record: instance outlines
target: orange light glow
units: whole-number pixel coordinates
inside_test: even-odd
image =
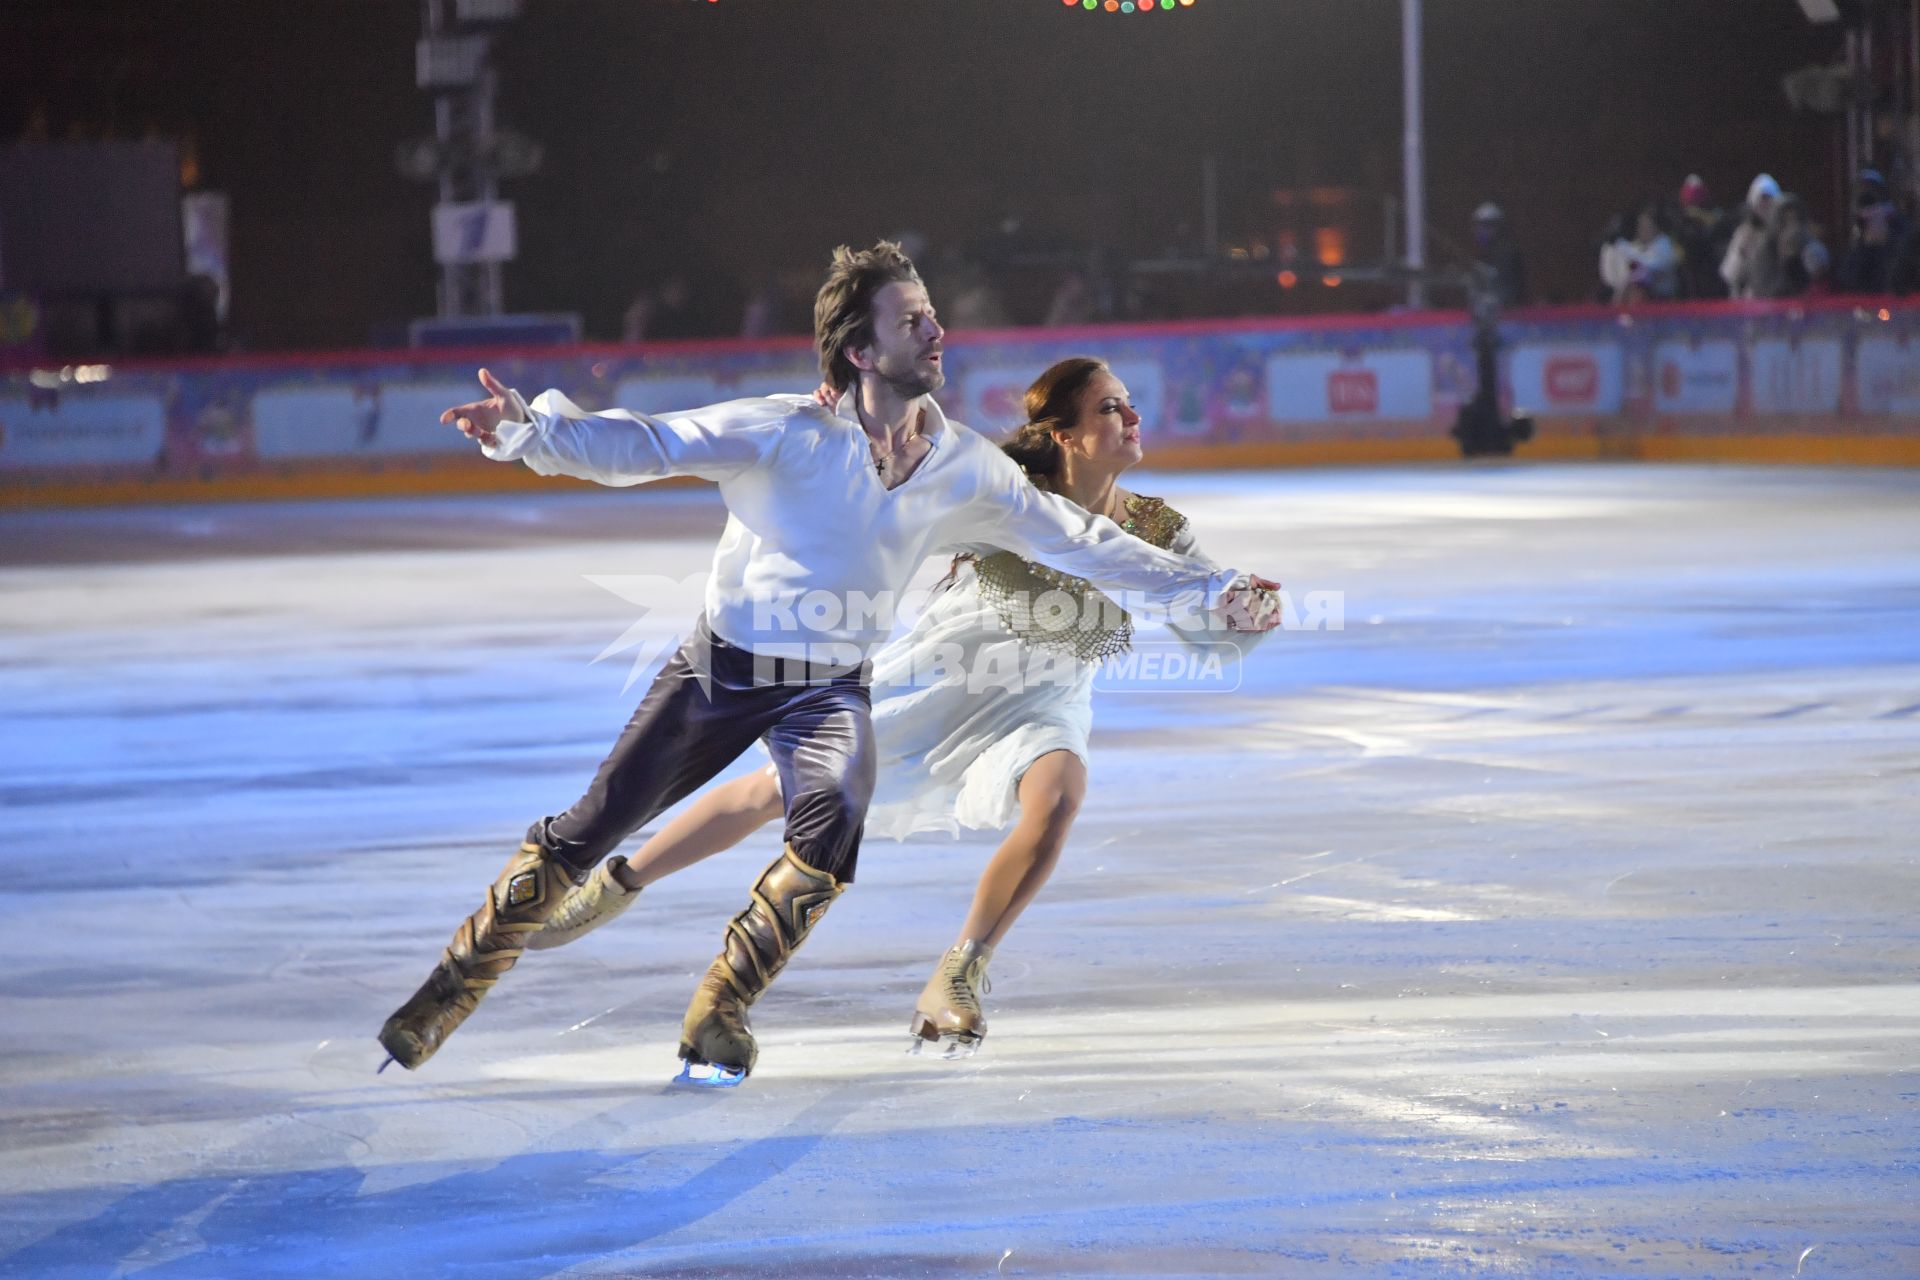
[[[1346,253],[1346,238],[1343,230],[1336,227],[1319,227],[1314,234],[1316,259],[1321,266],[1336,267],[1344,264]]]
[[[1321,277],[1321,281],[1323,285],[1329,288],[1336,288],[1341,285],[1342,279],[1340,275],[1329,273]]]
[[[1281,270],[1277,276],[1277,283],[1284,289],[1292,289],[1298,282],[1298,276],[1293,270]]]

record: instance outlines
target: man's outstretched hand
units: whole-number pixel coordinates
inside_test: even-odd
[[[1236,631],[1261,632],[1269,631],[1281,625],[1283,613],[1277,596],[1281,583],[1255,575],[1248,575],[1248,585],[1230,589],[1221,600],[1220,611],[1226,617],[1229,629]]]
[[[483,367],[478,372],[479,382],[490,394],[489,398],[447,409],[441,416],[440,423],[454,425],[464,434],[487,447],[495,447],[499,444],[496,432],[498,425],[510,414],[513,398],[511,392]]]

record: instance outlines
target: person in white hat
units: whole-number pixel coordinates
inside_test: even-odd
[[[1732,297],[1749,299],[1759,296],[1755,269],[1758,257],[1770,232],[1774,211],[1782,196],[1780,185],[1772,176],[1763,173],[1755,177],[1749,187],[1744,215],[1730,242],[1719,269]]]

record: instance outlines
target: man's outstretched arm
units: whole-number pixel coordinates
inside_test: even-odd
[[[990,448],[984,459],[993,479],[971,508],[981,525],[978,540],[1000,545],[1113,592],[1139,598],[1128,605],[1150,604],[1144,612],[1160,617],[1190,617],[1211,611],[1223,614],[1234,629],[1262,631],[1278,624],[1279,614],[1262,595],[1279,584],[1199,559],[1164,551],[1129,534],[1105,517],[1092,515],[1075,504],[1034,487],[1011,461]]]
[[[546,391],[530,405],[483,368],[478,376],[488,398],[446,410],[440,418],[480,444],[485,455],[498,462],[520,461],[539,474],[572,476],[619,487],[674,475],[690,475],[717,481],[764,463],[776,445],[788,408],[767,400],[744,400],[681,413],[647,415],[621,409],[589,414],[558,391]]]

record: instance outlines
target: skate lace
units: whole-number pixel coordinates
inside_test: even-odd
[[[989,994],[992,988],[986,972],[985,959],[976,959],[971,962],[951,969],[946,978],[950,1003],[977,1005],[978,997]]]

